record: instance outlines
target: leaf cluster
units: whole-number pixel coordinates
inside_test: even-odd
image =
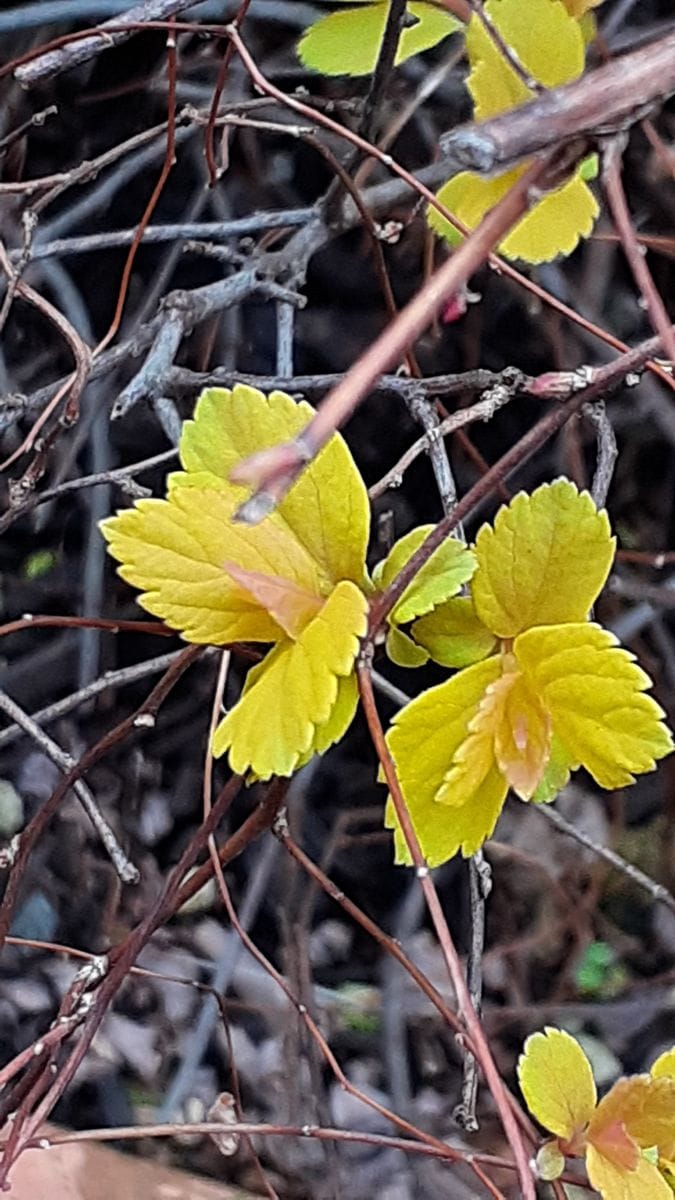
[[[509,789],[525,800],[550,801],[577,767],[584,766],[602,788],[625,787],[673,747],[658,704],[646,693],[651,681],[613,635],[587,618],[611,568],[615,545],[606,515],[564,478],[517,497],[479,532],[473,547],[449,537],[424,562],[389,613],[385,647],[394,661],[413,667],[432,659],[456,672],[448,681],[426,690],[397,715],[386,737],[422,852],[433,866],[460,851],[470,855],[491,835]],[[230,478],[241,458],[298,436],[313,410],[280,391],[268,395],[239,384],[233,390],[207,389],[184,427],[180,445],[181,471],[170,475],[166,499],[143,499],[103,523],[102,529],[123,578],[141,591],[140,603],[191,642],[221,646],[261,644],[261,660],[249,670],[240,698],[216,727],[212,749],[215,756],[227,754],[233,771],[261,779],[289,775],[339,740],[351,724],[358,702],[356,664],[373,600],[388,588],[422,545],[432,527],[422,526],[405,535],[369,575],[366,564],[371,519],[366,489],[344,440],[335,434],[273,513],[261,525],[241,525],[235,516],[247,492]],[[386,820],[394,828],[398,862],[410,861],[405,841],[389,805]]]

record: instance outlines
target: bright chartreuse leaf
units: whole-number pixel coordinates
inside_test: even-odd
[[[331,720],[338,697],[338,678],[352,675],[360,638],[365,634],[367,623],[367,601],[357,587],[347,580],[337,585],[321,610],[295,641],[290,639],[280,642],[255,671],[254,681],[215,730],[213,752],[217,758],[229,750],[230,765],[235,772],[243,775],[250,769],[260,779],[291,775],[317,738],[320,728]],[[336,728],[331,723],[331,739],[341,736],[353,715],[348,696]]]
[[[654,770],[657,760],[673,750],[672,737],[663,723],[664,712],[653,698],[644,693],[652,683],[635,662],[634,656],[619,646],[614,635],[598,626],[588,623],[535,628],[519,635],[514,644],[515,657],[550,714],[556,732],[571,755],[586,768],[600,786],[611,789],[634,783],[634,774]]]
[[[411,636],[428,654],[435,662],[447,667],[462,668],[482,660],[495,649],[496,639],[477,616],[471,597],[456,596],[435,607],[434,611],[416,620],[411,627]]]
[[[495,766],[490,767],[480,783],[480,793],[471,795],[464,805],[450,808],[438,803],[436,797],[452,764],[454,755],[465,739],[470,721],[477,712],[486,689],[500,674],[500,664],[495,657],[468,668],[448,681],[426,691],[397,714],[387,734],[387,743],[396,767],[400,785],[424,855],[431,866],[441,864],[460,850],[469,856],[491,835],[506,795],[506,784]],[[411,860],[391,803],[387,807],[386,823],[395,829],[396,861],[408,864]]]
[[[602,787],[615,788],[634,782],[634,774],[650,771],[674,746],[660,707],[646,692],[652,683],[630,653],[620,647],[613,635],[588,620],[589,611],[609,572],[615,548],[606,514],[597,510],[591,498],[564,478],[538,488],[531,496],[520,494],[478,533],[474,549],[479,564],[469,583],[470,596],[445,600],[430,614],[413,622],[409,634],[422,649],[450,665],[473,662],[449,680],[412,701],[397,716],[387,738],[417,837],[435,865],[458,850],[470,854],[491,835],[509,787],[523,800],[550,802],[575,770],[583,765]],[[396,861],[409,861],[397,830]],[[396,824],[389,805],[386,822]],[[411,652],[407,644],[400,649],[400,658]]]
[[[564,1031],[548,1027],[545,1031],[533,1034],[526,1041],[518,1065],[518,1078],[521,1090],[530,1111],[547,1130],[566,1141],[570,1140],[587,1125],[595,1109],[597,1094],[589,1061],[578,1042]]]
[[[199,397],[193,419],[184,423],[180,446],[181,462],[185,471],[169,476],[169,491],[185,485],[208,490],[219,488],[235,497],[239,505],[246,496],[246,488],[229,482],[229,473],[236,464],[251,454],[297,437],[315,413],[307,402],[298,402],[279,390],[267,396],[254,388],[239,384],[232,389],[208,388]],[[330,582],[346,578],[365,585],[365,559],[370,527],[369,503],[366,488],[343,438],[335,433],[266,521],[286,526]]]
[[[584,37],[580,26],[559,0],[487,0],[484,10],[531,80],[552,88],[580,76],[584,65]],[[600,209],[584,179],[589,175],[586,161],[571,179],[545,196],[515,225],[498,248],[508,257],[535,263],[548,261],[559,254],[571,254],[581,237],[588,237]],[[473,100],[475,120],[482,121],[532,100],[535,93],[513,67],[476,14],[469,23],[466,39],[470,68],[467,84]],[[459,173],[440,189],[437,197],[466,228],[473,229],[531,165],[526,161],[491,179],[470,171]],[[432,228],[453,245],[462,240],[462,234],[435,209],[430,209],[427,217]]]
[[[221,645],[239,641],[269,642],[273,647],[249,673],[239,703],[229,712],[214,734],[214,754],[228,750],[232,769],[267,779],[273,774],[287,775],[342,736],[352,719],[357,701],[355,658],[367,624],[367,591],[372,590],[364,564],[369,532],[369,510],[366,490],[344,441],[336,434],[307,468],[291,492],[263,522],[250,527],[233,519],[246,493],[231,481],[231,473],[245,456],[298,436],[313,411],[280,391],[267,396],[243,384],[231,390],[207,389],[198,402],[193,420],[185,424],[179,445],[183,470],[169,477],[167,499],[144,499],[101,524],[122,578],[142,590],[140,603],[192,642]]]
[[[430,612],[438,605],[457,593],[461,587],[472,575],[476,565],[475,557],[465,544],[453,538],[447,538],[433,553],[405,590],[392,611],[391,618],[393,624],[401,625]],[[433,528],[432,524],[415,528],[395,543],[385,560],[378,564],[373,571],[373,582],[378,589],[385,590],[420,547]]]
[[[670,1049],[659,1056],[652,1065],[650,1073],[655,1078],[666,1077],[675,1079],[675,1046]]]
[[[472,594],[477,615],[489,630],[499,637],[510,638],[532,626],[582,621],[586,618],[609,573],[616,548],[606,513],[598,511],[588,493],[580,493],[571,481],[560,479],[540,487],[531,495],[520,493],[498,512],[493,527],[486,525],[478,532],[475,548],[478,566],[472,581]]]
[[[327,76],[347,75],[354,76],[368,75],[375,70],[383,38],[389,7],[388,0],[375,0],[375,2],[354,4],[348,9],[339,10],[321,18],[306,31],[298,44],[298,53],[304,65]],[[461,23],[440,5],[426,0],[410,0],[406,7],[407,23],[402,32],[394,64],[399,65],[411,57],[433,47],[450,34],[462,28]]]

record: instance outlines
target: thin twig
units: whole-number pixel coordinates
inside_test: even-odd
[[[118,842],[112,829],[100,811],[90,790],[81,779],[75,779],[72,785],[72,789],[91,821],[121,881],[127,884],[139,883],[140,875],[138,870],[127,857]],[[0,710],[27,734],[51,761],[63,772],[70,773],[75,766],[75,760],[41,729],[37,722],[3,691],[0,689]]]
[[[603,152],[603,163],[602,180],[609,209],[634,279],[649,315],[654,333],[660,336],[665,353],[671,361],[675,361],[675,333],[663,301],[657,289],[648,266],[644,250],[637,242],[621,177],[622,153],[626,137],[612,139]],[[673,43],[673,58],[675,61],[675,37]]]
[[[76,692],[39,710],[31,715],[31,722],[40,727],[49,724],[110,689],[125,686],[167,669],[182,652],[178,650],[117,670],[109,671]],[[5,748],[18,740],[27,730],[16,722],[11,727],[0,731],[0,749]]]
[[[587,834],[566,820],[558,810],[547,804],[534,804],[534,809],[561,832],[590,850],[629,879],[638,887],[649,894],[655,903],[661,903],[675,913],[675,898],[666,887],[656,882],[634,865],[628,862],[613,850],[596,842]]]

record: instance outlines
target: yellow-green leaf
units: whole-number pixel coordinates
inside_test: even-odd
[[[644,694],[651,681],[636,663],[633,655],[619,647],[615,636],[593,623],[534,628],[518,636],[513,646],[516,658],[551,715],[554,729],[573,758],[587,769],[600,786],[614,789],[634,782],[634,774],[653,770],[657,760],[673,750],[672,737],[663,722],[664,712],[652,698]]]
[[[325,75],[367,75],[374,71],[382,42],[389,6],[387,0],[378,0],[332,13],[320,19],[308,29],[299,42],[298,53],[303,63],[308,67]],[[462,28],[462,24],[442,7],[424,0],[412,0],[407,6],[407,13],[412,25],[403,29],[395,61],[396,66],[413,56],[434,46],[450,34]]]
[[[553,732],[551,741],[550,756],[541,781],[532,796],[532,800],[536,803],[548,803],[555,799],[559,792],[565,787],[569,780],[571,770],[577,769],[581,764],[574,762],[558,736]]]
[[[393,625],[387,631],[385,647],[387,655],[396,665],[407,668],[416,668],[425,664],[429,659],[429,653],[414,641],[402,630]]]
[[[599,212],[597,201],[578,171],[573,177],[556,190],[545,195],[513,228],[497,247],[505,257],[535,263],[550,261],[558,255],[570,255],[581,239],[589,236]],[[475,229],[483,217],[518,180],[530,164],[525,163],[493,178],[484,177],[471,172],[460,172],[438,191],[437,199],[470,230]],[[428,219],[431,228],[453,246],[463,240],[461,234],[437,210],[429,208]]]
[[[579,622],[586,618],[609,573],[615,548],[606,513],[598,511],[588,493],[580,493],[569,480],[560,479],[542,486],[530,495],[520,493],[498,512],[493,527],[486,525],[479,531],[475,547],[478,564],[471,586],[476,612],[487,628],[499,637],[510,638],[534,625],[552,625],[564,622]]]
[[[470,721],[476,713],[487,688],[500,674],[500,663],[494,657],[467,669],[448,681],[423,693],[397,714],[387,734],[387,740],[414,828],[427,861],[433,866],[439,865],[461,850],[466,857],[474,853],[492,833],[506,796],[507,785],[495,765],[482,780],[479,791],[461,806],[449,808],[435,799],[452,764],[455,753],[466,738]],[[410,857],[390,802],[386,816],[387,824],[395,829],[396,861],[409,864]]]
[[[666,1051],[657,1058],[652,1066],[650,1074],[654,1077],[667,1077],[675,1079],[675,1046]]]
[[[318,615],[307,625],[296,641],[281,641],[255,669],[254,684],[246,689],[238,702],[219,725],[214,734],[213,753],[217,758],[229,750],[230,765],[236,773],[245,774],[249,769],[262,780],[274,775],[289,776],[317,740],[317,730],[328,723],[338,700],[338,679],[352,673],[360,639],[365,634],[367,625],[367,600],[353,583],[345,581],[338,584]],[[349,711],[349,693],[342,696],[343,714]],[[331,722],[331,740],[336,732]]]
[[[542,1033],[535,1033],[527,1039],[518,1064],[518,1077],[521,1090],[530,1111],[547,1130],[566,1141],[570,1140],[587,1125],[594,1111],[597,1095],[590,1064],[579,1043],[564,1031],[549,1027]]]
[[[452,668],[466,667],[480,661],[489,655],[495,647],[496,639],[477,616],[471,597],[454,597],[435,608],[433,612],[416,620],[410,630],[412,638],[427,651],[433,660],[441,665]]]
[[[225,490],[206,492],[191,487],[174,488],[168,500],[144,499],[101,524],[111,554],[120,562],[119,573],[129,583],[143,590],[138,602],[193,642],[219,644],[240,640],[268,642],[277,640],[284,634],[280,624],[234,581],[225,564],[229,561],[249,570],[283,577],[305,591],[320,595],[321,580],[316,565],[288,526],[270,520],[256,527],[244,527],[231,521],[237,500]]]
[[[256,389],[240,384],[231,389],[208,388],[199,397],[193,419],[184,425],[179,448],[184,471],[171,476],[169,482],[170,495],[179,487],[222,489],[240,505],[248,491],[243,487],[229,482],[230,470],[248,455],[298,436],[315,412],[306,402],[297,402],[279,390],[266,396]],[[365,486],[344,440],[336,433],[265,522],[279,528],[284,526],[305,549],[329,585],[348,578],[362,586],[366,585],[365,558],[369,533],[369,503]]]
[[[395,624],[402,624],[430,612],[438,605],[457,593],[461,586],[472,576],[476,563],[475,556],[463,543],[453,538],[446,538],[418,572],[393,609],[390,620]],[[395,543],[385,560],[377,565],[373,572],[373,582],[381,590],[389,585],[424,542],[435,526],[425,525],[414,529]]]

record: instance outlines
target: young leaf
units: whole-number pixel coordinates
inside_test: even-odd
[[[522,800],[529,800],[541,783],[550,755],[552,732],[551,718],[525,676],[516,671],[511,675],[504,675],[502,682],[505,686],[494,736],[494,754],[499,767],[511,788]]]
[[[227,573],[241,589],[245,591],[273,617],[289,637],[296,639],[311,619],[316,616],[322,605],[321,599],[314,594],[287,580],[259,572],[248,571],[231,562],[226,562],[223,567]]]
[[[530,1111],[545,1128],[567,1142],[587,1125],[595,1109],[597,1094],[589,1061],[578,1042],[564,1031],[549,1027],[542,1033],[535,1033],[526,1040],[518,1065],[518,1077],[521,1090]]]
[[[374,71],[382,43],[389,7],[388,0],[376,0],[370,3],[360,3],[349,9],[339,10],[320,19],[309,28],[299,42],[298,53],[304,65],[327,76],[349,75],[354,76],[367,75]],[[427,0],[411,0],[406,9],[409,24],[403,28],[394,65],[399,65],[409,58],[434,46],[450,34],[462,28],[462,24],[442,7]]]
[[[476,615],[472,599],[468,597],[454,597],[436,607],[433,612],[416,620],[411,627],[411,638],[426,650],[433,660],[443,666],[454,668],[466,667],[487,657],[495,649],[496,639]]]
[[[193,420],[185,422],[180,443],[181,461],[185,471],[170,476],[169,490],[185,485],[203,489],[220,488],[235,496],[239,505],[246,496],[246,489],[228,482],[231,469],[250,454],[296,437],[315,413],[307,402],[297,402],[283,392],[275,391],[268,396],[254,388],[239,384],[232,389],[207,388],[198,399]],[[273,514],[265,520],[286,525],[331,583],[350,578],[362,587],[368,584],[364,566],[369,534],[370,512],[367,491],[344,439],[336,433],[302,474]]]
[[[634,774],[654,770],[657,760],[673,750],[672,737],[663,722],[664,713],[658,704],[643,692],[651,683],[629,652],[619,647],[615,636],[596,625],[587,623],[532,629],[520,635],[513,644],[516,659],[551,716],[554,729],[571,755],[586,768],[600,786],[612,789],[634,782]]]
[[[620,1079],[600,1101],[589,1125],[588,1134],[589,1141],[596,1144],[604,1131],[622,1125],[631,1139],[642,1149],[656,1146],[663,1157],[672,1158],[675,1154],[675,1078],[668,1076],[638,1075]]]
[[[239,701],[218,726],[213,739],[213,755],[219,757],[228,750],[230,765],[237,774],[245,774],[249,769],[260,779],[291,775],[318,737],[318,730],[329,722],[331,741],[343,734],[346,727],[343,722],[351,719],[348,694],[343,696],[337,729],[331,719],[338,699],[338,679],[352,673],[360,638],[365,634],[367,623],[367,600],[353,583],[345,581],[337,585],[319,613],[305,628],[296,641],[284,640],[255,669],[254,683],[244,691]]]
[[[450,809],[439,803],[436,798],[452,765],[455,754],[465,740],[470,722],[477,712],[487,687],[501,674],[499,660],[495,657],[467,669],[448,681],[423,693],[397,714],[387,734],[387,741],[415,830],[425,856],[431,867],[443,862],[461,850],[465,856],[471,855],[491,835],[505,799],[507,785],[494,763],[482,780],[479,793],[470,795],[464,804]],[[410,863],[410,857],[390,803],[385,819],[388,826],[395,828],[396,862]]]
[[[622,1165],[617,1164],[596,1148],[593,1144],[589,1144],[586,1154],[586,1163],[589,1180],[604,1200],[672,1200],[672,1191],[656,1167],[643,1157],[639,1156],[636,1167],[631,1172]]]
[[[111,554],[121,562],[119,573],[128,583],[143,590],[138,600],[147,610],[182,632],[187,641],[217,645],[237,640],[270,642],[283,635],[281,627],[265,609],[235,582],[224,566],[227,561],[248,569],[283,576],[302,589],[320,597],[323,583],[315,564],[285,523],[270,520],[256,527],[244,528],[231,520],[238,501],[226,491],[206,492],[192,488],[175,488],[169,500],[145,499],[101,523]]]
[[[472,576],[476,563],[475,556],[463,543],[453,538],[447,538],[430,557],[405,590],[392,611],[391,618],[393,624],[399,625],[430,612],[438,605],[457,593],[461,586]],[[373,572],[373,581],[376,587],[382,590],[388,586],[423,543],[434,527],[429,524],[414,529],[397,541],[385,559],[376,566]]]
[[[543,485],[530,495],[521,492],[497,514],[493,527],[486,525],[478,532],[475,548],[478,566],[472,581],[472,594],[477,615],[491,632],[500,637],[509,638],[534,625],[551,625],[584,620],[608,576],[615,550],[606,513],[598,511],[587,492],[581,493],[567,479],[558,479],[554,483]]]

